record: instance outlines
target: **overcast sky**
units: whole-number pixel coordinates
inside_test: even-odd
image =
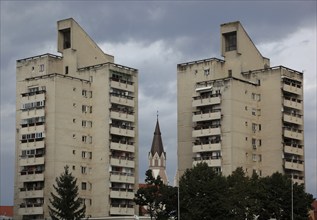
[[[240,21],[263,56],[270,58],[272,66],[281,65],[300,71],[304,71],[305,113],[306,189],[317,198],[316,168],[316,65],[316,1],[282,1],[157,1],[42,1],[0,1],[1,8],[1,148],[0,205],[13,205],[14,168],[15,152],[15,76],[16,60],[45,53],[58,54],[56,47],[57,42],[56,21],[71,17],[75,19],[92,38],[106,53],[114,55],[116,63],[139,69],[139,143],[140,181],[144,182],[144,174],[148,166],[147,155],[151,146],[156,120],[156,112],[159,111],[159,118],[164,147],[167,153],[167,171],[170,183],[172,183],[176,172],[177,156],[177,144],[176,67],[178,63],[213,57],[220,58],[220,24],[232,21]]]

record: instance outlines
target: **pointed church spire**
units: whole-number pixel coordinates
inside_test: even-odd
[[[160,176],[164,184],[168,184],[168,180],[166,172],[166,152],[164,152],[164,148],[163,146],[160,128],[159,123],[158,114],[158,110],[157,112],[157,120],[152,143],[151,150],[148,157],[149,161],[149,169],[151,169],[154,177],[157,178],[157,176]]]
[[[159,155],[157,156],[161,156],[163,152],[165,154],[162,141],[160,128],[159,124],[158,115],[157,113],[157,121],[154,133],[154,135],[152,143],[151,152],[151,153],[153,157],[156,152]]]

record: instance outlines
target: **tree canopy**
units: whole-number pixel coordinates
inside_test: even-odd
[[[53,186],[57,194],[56,196],[52,191],[51,194],[52,199],[49,199],[51,206],[49,206],[49,211],[50,215],[53,220],[78,220],[85,217],[85,212],[86,208],[84,203],[82,199],[78,197],[78,192],[77,179],[73,177],[71,173],[70,174],[68,170],[68,166],[64,166],[64,173],[61,174],[59,178],[56,179],[57,186],[53,185]]]
[[[291,219],[292,190],[293,192],[293,211],[294,219],[307,219],[309,209],[313,198],[311,194],[306,193],[303,186],[296,183],[292,185],[292,181],[288,176],[276,173],[266,177],[260,177],[254,173],[252,177],[246,176],[242,168],[238,168],[230,175],[225,177],[215,171],[205,163],[201,163],[191,169],[188,169],[180,179],[180,196],[181,220],[198,219],[211,219],[215,220],[228,219],[238,220],[245,219],[251,219],[266,220],[272,218],[279,220],[287,220]]]
[[[151,219],[166,220],[173,215],[174,216],[178,213],[176,212],[177,208],[177,188],[175,187],[164,185],[162,180],[160,176],[154,178],[150,169],[146,171],[145,187],[139,188],[135,196],[134,202],[139,205],[145,207],[148,214],[150,215]]]

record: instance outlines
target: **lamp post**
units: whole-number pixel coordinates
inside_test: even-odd
[[[294,220],[294,215],[293,211],[294,207],[292,206],[294,206],[293,202],[294,204],[293,199],[293,174],[292,172],[291,185],[291,220]]]
[[[178,210],[178,220],[182,219],[180,217],[180,190],[179,192],[180,186],[179,173],[179,169],[177,172],[178,178],[178,205],[177,210],[178,208],[177,212]]]

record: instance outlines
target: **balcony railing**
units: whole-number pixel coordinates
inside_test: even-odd
[[[134,137],[135,135],[135,130],[134,132],[133,127],[122,127],[115,125],[111,125],[110,132],[112,134],[122,136]]]
[[[194,97],[194,99],[192,103],[192,107],[204,106],[211,105],[220,104],[221,101],[220,94],[218,95],[207,97],[199,97],[201,96]]]
[[[203,113],[201,112],[200,114],[196,112],[193,116],[193,122],[203,121],[210,120],[216,120],[221,119],[221,112],[217,111],[219,112],[213,112]]]
[[[284,128],[284,137],[289,138],[300,140],[304,140],[302,139],[304,138],[303,131],[295,128],[285,127]]]
[[[221,144],[219,141],[218,143],[214,143],[202,144],[196,145],[196,143],[193,147],[193,152],[196,153],[202,152],[217,151],[221,150]]]
[[[195,166],[199,163],[207,163],[209,167],[221,167],[221,156],[209,156],[207,157],[196,157],[192,159],[194,159],[193,164]]]
[[[43,214],[43,203],[32,203],[24,204],[25,203],[21,204],[19,209],[18,211],[19,215],[39,215]]]
[[[302,116],[298,114],[294,114],[288,113],[285,112],[283,115],[283,120],[290,123],[301,125],[303,125],[303,121]]]
[[[302,101],[299,99],[287,97],[284,97],[283,105],[287,107],[296,109],[301,110],[302,110],[303,106],[302,105]]]
[[[215,135],[219,135],[221,134],[221,130],[220,125],[216,125],[214,126],[202,126],[200,127],[196,126],[192,132],[192,136],[195,137],[210,136]]]
[[[110,86],[114,88],[125,90],[132,92],[134,92],[134,87],[132,82],[119,79],[113,78],[111,78]]]
[[[296,94],[297,95],[302,95],[302,89],[301,85],[297,84],[293,84],[285,82],[284,82],[283,86],[283,90],[287,92]]]
[[[22,166],[38,165],[44,164],[44,157],[43,155],[38,157],[35,157],[35,155],[32,157],[21,158],[20,161],[19,165]]]
[[[129,183],[133,184],[135,181],[134,174],[128,173],[118,172],[112,171],[110,177],[110,181],[112,182],[125,183]]]
[[[131,201],[134,197],[134,194],[133,189],[125,189],[111,188],[110,193],[110,198],[125,199],[131,199]]]
[[[40,181],[44,181],[44,174],[42,173],[36,173],[36,171],[33,171],[29,172],[25,171],[25,173],[24,171],[22,175],[22,171],[20,177],[19,176],[19,181],[22,182],[31,182]]]
[[[35,109],[27,111],[25,111],[21,112],[21,119],[24,119],[34,117],[41,117],[45,115],[45,109],[43,108],[41,109]]]
[[[116,109],[111,109],[110,116],[110,117],[114,119],[123,120],[127,121],[134,122],[135,118],[133,114],[134,113],[130,114],[128,112],[124,112],[117,110],[116,112]]]
[[[44,194],[44,192],[43,187],[36,187],[32,188],[21,188],[20,191],[19,198],[23,199],[26,198],[43,198]]]
[[[110,164],[113,166],[126,167],[133,168],[135,167],[135,163],[134,159],[130,158],[122,157],[116,157],[112,156],[110,159]]]
[[[134,103],[133,97],[123,96],[122,96],[115,94],[111,94],[110,100],[112,104],[113,103],[114,103],[127,106],[134,107],[135,104]]]
[[[110,149],[114,150],[125,151],[130,152],[134,152],[135,150],[135,148],[132,142],[131,143],[125,142],[126,143],[117,142],[113,141],[115,140],[111,140],[110,145]]]
[[[134,215],[134,207],[131,205],[120,205],[112,204],[110,208],[110,214],[113,215]]]
[[[285,159],[284,164],[284,168],[287,169],[301,171],[303,172],[304,170],[304,163],[302,161],[298,161],[294,162],[290,159]]]
[[[284,152],[289,154],[293,154],[301,156],[304,156],[304,151],[302,147],[303,146],[298,145],[294,145],[286,144],[285,142],[284,147]]]

